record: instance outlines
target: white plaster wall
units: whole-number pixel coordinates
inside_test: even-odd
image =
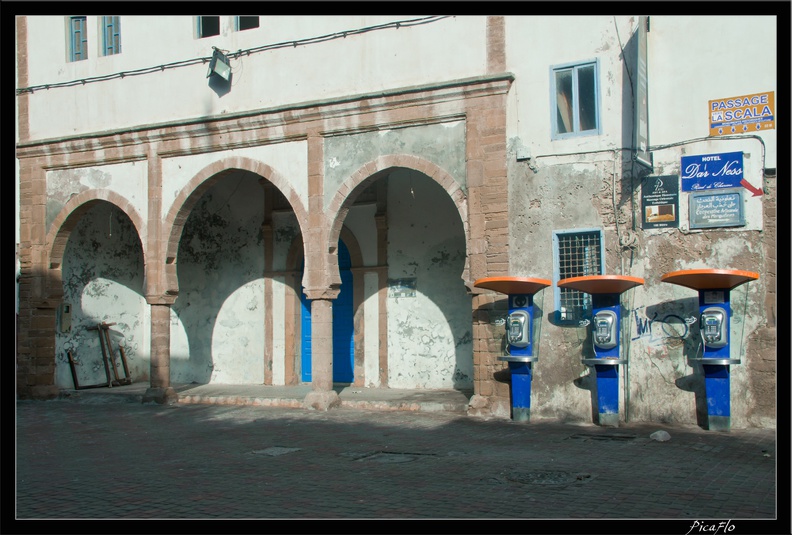
[[[286,288],[284,277],[273,277],[272,282],[272,327],[273,331],[272,354],[272,385],[285,385],[285,348],[286,338],[285,321],[286,317],[284,312],[285,310]]]
[[[231,157],[244,157],[261,162],[267,165],[284,180],[288,182],[290,186],[303,202],[303,206],[307,209],[307,143],[302,141],[208,153],[166,158],[162,160],[163,201],[162,208],[163,217],[171,208],[175,199],[186,185],[193,178],[203,169],[214,162]]]
[[[676,142],[683,139],[709,136],[709,100],[728,98],[769,91],[776,91],[776,110],[778,109],[777,78],[777,17],[752,15],[749,10],[739,16],[652,16],[648,41],[649,112],[650,145],[661,145]],[[776,129],[759,133],[767,147],[767,167],[776,168]],[[746,36],[746,38],[724,39],[724,36]]]
[[[415,278],[416,284],[415,297],[388,297],[388,385],[393,388],[466,388],[472,386],[472,335],[471,302],[461,278],[465,254],[465,241],[460,217],[453,203],[441,187],[422,174],[402,170],[392,173],[388,179],[388,275],[389,279]]]
[[[506,48],[507,70],[515,75],[514,85],[509,97],[508,138],[519,137],[535,158],[541,155],[587,151],[621,147],[622,65],[619,57],[620,51],[619,38],[625,43],[635,25],[632,17],[592,16],[531,16],[506,16]],[[550,70],[551,66],[599,59],[600,101],[602,135],[583,136],[572,139],[555,141],[551,140],[551,89]]]
[[[47,195],[48,201],[47,218],[48,224],[57,216],[60,210],[73,195],[95,189],[112,191],[119,194],[131,204],[143,222],[147,221],[148,208],[147,181],[147,166],[145,161],[139,161],[82,168],[64,169],[47,171]],[[140,233],[145,233],[145,229],[139,229]]]
[[[588,15],[584,16],[506,16],[507,70],[515,74],[516,79],[510,97],[508,138],[519,137],[535,156],[622,147],[622,135],[631,139],[631,124],[622,124],[623,92],[629,90],[629,80],[624,80],[624,65],[619,55],[636,30],[639,15]],[[777,37],[775,16],[672,16],[651,14],[647,48],[650,146],[662,145],[710,135],[708,101],[777,90]],[[550,110],[550,66],[588,60],[600,59],[600,101],[603,135],[582,137],[560,141],[551,141]],[[766,167],[776,168],[776,129],[760,132],[767,146]],[[752,37],[748,38],[723,39],[725,35]]]
[[[231,61],[233,76],[231,91],[221,95],[211,89],[206,78],[207,64],[200,64],[124,78],[35,92],[30,98],[31,138],[41,139],[216,115],[338,97],[479,75],[484,71],[486,55],[485,40],[485,17],[458,16],[423,25],[382,30],[309,45],[289,46],[247,55]],[[421,18],[425,16],[261,16],[259,28],[238,32],[231,31],[233,17],[222,17],[221,36],[196,39],[194,16],[164,16],[154,13],[150,16],[121,16],[122,54],[106,57],[97,54],[99,16],[88,17],[89,60],[67,63],[66,16],[37,16],[28,18],[29,85],[34,86],[89,78],[211,56],[213,46],[232,52],[394,22]]]
[[[119,378],[125,377],[118,347],[123,345],[131,379],[136,382],[148,380],[150,361],[150,321],[149,308],[143,296],[143,257],[140,243],[131,222],[118,209],[107,203],[99,203],[86,213],[73,230],[67,243],[62,267],[63,287],[63,302],[71,307],[71,329],[63,333],[63,309],[56,310],[55,384],[62,388],[75,388],[66,352],[70,350],[78,363],[76,370],[80,386],[107,383],[97,332],[88,330],[100,323],[111,323],[110,332]]]
[[[348,228],[353,233],[359,244],[363,258],[363,266],[375,266],[377,263],[377,231],[376,222],[374,218],[376,211],[376,207],[373,203],[372,205],[354,206],[350,209],[344,221],[344,226]]]
[[[379,370],[379,312],[379,294],[378,289],[379,277],[378,273],[365,273],[364,278],[364,288],[365,296],[363,304],[364,312],[365,337],[364,344],[364,370],[366,387],[380,387]]]

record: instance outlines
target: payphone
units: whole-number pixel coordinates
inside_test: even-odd
[[[594,315],[593,339],[593,343],[595,347],[595,353],[597,348],[604,350],[615,348],[618,342],[618,316],[613,310],[601,310]]]
[[[730,302],[730,293],[736,287],[760,277],[757,273],[737,270],[707,269],[693,269],[667,273],[662,276],[662,281],[690,288],[697,291],[699,295],[699,329],[701,341],[701,357],[689,357],[688,361],[691,366],[700,366],[703,371],[707,402],[707,427],[711,430],[729,430],[731,417],[730,408],[730,365],[740,364],[740,358],[732,358],[730,343],[730,325],[732,312]]]
[[[508,354],[499,356],[498,360],[508,362],[511,380],[511,416],[514,421],[530,421],[532,365],[539,358],[534,352],[535,337],[534,326],[535,319],[534,296],[538,291],[552,284],[550,280],[519,277],[490,277],[477,280],[474,284],[475,287],[497,291],[508,295],[508,314],[506,318],[506,340],[508,344]],[[540,314],[537,323],[542,324]]]
[[[605,426],[619,426],[619,365],[628,363],[627,355],[622,355],[619,341],[621,334],[621,295],[627,290],[644,283],[643,278],[615,275],[593,275],[567,278],[558,282],[558,287],[577,290],[591,295],[593,314],[590,326],[594,358],[583,358],[582,362],[586,365],[592,367],[596,376],[596,385],[591,397],[597,408],[599,424]]]
[[[727,312],[721,307],[707,307],[701,312],[700,323],[700,332],[702,341],[704,347],[717,348],[725,347],[728,343],[728,331],[727,327],[729,323],[727,320],[728,316]]]

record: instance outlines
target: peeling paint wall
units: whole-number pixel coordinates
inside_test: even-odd
[[[162,163],[163,191],[162,214],[167,214],[177,196],[188,183],[205,168],[215,162],[238,157],[247,158],[254,161],[263,162],[282,178],[288,181],[289,186],[299,197],[305,206],[307,206],[308,189],[307,168],[307,146],[305,141],[292,142],[200,154],[163,158]]]
[[[389,386],[393,388],[472,388],[472,340],[471,301],[461,278],[465,257],[465,239],[458,212],[445,191],[422,174],[399,170],[388,177],[388,223],[389,233],[388,256],[390,280],[415,279],[415,297],[388,297],[388,324]]]
[[[445,170],[455,179],[462,189],[466,190],[465,145],[465,125],[462,120],[446,123],[426,126],[369,132],[353,135],[326,138],[325,147],[325,206],[329,202],[341,183],[365,164],[383,155],[394,154],[410,154],[422,157],[434,163]]]
[[[91,190],[106,190],[116,192],[130,203],[144,222],[148,214],[147,173],[147,167],[145,162],[129,162],[127,163],[81,168],[47,171],[47,195],[46,224],[48,229],[63,207],[74,195]]]
[[[264,259],[261,226],[263,222],[264,191],[256,177],[245,172],[227,176],[203,195],[187,220],[181,239],[177,263],[180,291],[178,299],[172,308],[171,379],[173,383],[206,383],[249,384],[264,383],[264,338],[263,281]]]
[[[767,323],[765,311],[767,253],[765,195],[754,195],[741,187],[728,191],[742,191],[744,226],[701,229],[690,228],[689,193],[679,188],[678,228],[643,229],[641,198],[655,184],[654,176],[680,175],[683,156],[738,152],[743,154],[744,179],[767,193],[766,168],[775,166],[775,130],[762,133],[763,141],[754,137],[708,138],[708,100],[771,90],[776,86],[773,62],[749,61],[751,76],[732,77],[727,66],[746,50],[740,44],[705,63],[681,59],[707,57],[712,31],[739,27],[745,23],[729,17],[723,25],[700,28],[695,18],[651,16],[648,50],[650,130],[654,166],[651,172],[630,159],[632,129],[631,87],[623,57],[629,58],[638,17],[580,17],[559,25],[557,18],[537,19],[536,33],[521,31],[516,18],[507,18],[508,50],[530,49],[530,45],[547,40],[565,45],[549,48],[542,55],[520,58],[507,54],[517,78],[510,100],[509,153],[510,274],[548,278],[554,275],[552,240],[554,230],[601,229],[604,246],[604,273],[640,277],[646,282],[622,295],[622,354],[630,363],[619,367],[621,419],[700,424],[707,410],[702,369],[688,360],[701,355],[697,291],[660,281],[670,271],[706,268],[760,271],[760,279],[732,291],[731,355],[743,362],[730,367],[732,426],[774,425],[773,394],[766,380],[757,379],[751,368],[769,369],[774,356],[766,348],[751,355],[749,347],[764,347],[773,335],[761,334]],[[590,422],[594,373],[580,361],[591,348],[590,328],[555,324],[553,301],[558,288],[543,289],[545,309],[539,360],[534,368],[532,413],[537,416]],[[547,102],[550,97],[550,66],[598,59],[602,134],[552,141]],[[765,34],[760,40],[772,51],[775,36]],[[681,80],[707,80],[687,87]],[[532,158],[517,160],[518,153]]]
[[[143,258],[141,244],[136,232],[128,217],[110,203],[102,202],[90,209],[77,224],[70,236],[66,247],[62,269],[64,295],[62,300],[71,308],[71,329],[62,333],[63,309],[58,310],[56,342],[56,385],[62,388],[75,388],[66,351],[72,351],[73,358],[80,363],[76,366],[77,380],[81,386],[106,383],[107,379],[97,332],[86,330],[100,323],[115,323],[110,328],[111,341],[120,378],[125,377],[118,346],[123,346],[132,381],[148,380],[150,360],[148,307],[143,296]],[[111,367],[111,377],[115,378]]]

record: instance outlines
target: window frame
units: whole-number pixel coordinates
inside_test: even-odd
[[[222,21],[220,16],[196,16],[196,26],[197,38],[200,39],[219,36],[221,33],[221,25]],[[209,18],[217,18],[217,33],[209,35],[203,35],[204,27],[204,19]]]
[[[550,68],[550,102],[551,124],[551,140],[559,140],[602,134],[602,120],[600,98],[600,76],[599,57],[590,60],[553,65]],[[573,103],[572,110],[572,129],[568,132],[560,132],[558,128],[558,107],[557,74],[563,71],[572,71],[572,79]],[[596,127],[581,131],[580,120],[579,74],[582,69],[593,67],[593,101]]]
[[[571,325],[576,324],[591,314],[591,296],[583,292],[558,287],[561,273],[560,236],[587,235],[596,234],[599,241],[598,252],[599,256],[598,261],[599,273],[586,273],[579,275],[567,275],[563,278],[588,275],[602,275],[605,271],[605,244],[602,228],[581,228],[574,229],[553,230],[552,237],[553,270],[554,296],[554,314],[557,324],[564,325]],[[561,295],[565,292],[571,292],[580,293],[583,301],[583,309],[580,315],[575,315],[569,318],[564,318],[561,309]]]
[[[68,41],[69,45],[68,52],[68,58],[69,62],[76,62],[88,59],[88,51],[87,16],[67,16],[68,34]],[[81,20],[81,27],[77,30],[74,23]]]
[[[260,28],[260,16],[235,16],[234,19],[234,27],[235,31],[245,31],[253,29],[257,29]],[[243,18],[252,18],[255,17],[256,19],[256,26],[253,26],[245,28],[241,28],[241,23]]]
[[[120,16],[101,16],[100,21],[102,32],[102,55],[107,56],[119,54],[121,53]],[[108,45],[108,30],[110,30],[112,35],[110,43]]]

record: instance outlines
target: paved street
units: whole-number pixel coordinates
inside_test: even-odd
[[[552,530],[559,533],[591,533],[590,519],[663,519],[648,523],[642,533],[714,533],[719,521],[730,521],[719,533],[789,533],[789,503],[780,508],[785,523],[776,523],[776,439],[774,430],[733,430],[729,433],[657,425],[631,424],[617,428],[545,422],[487,421],[445,411],[331,409],[325,412],[300,408],[215,404],[162,405],[84,396],[81,400],[17,401],[16,526],[3,533],[25,532],[41,519],[571,519]],[[657,430],[666,430],[671,440],[659,441],[649,437]],[[789,473],[785,467],[780,480],[785,497]]]

